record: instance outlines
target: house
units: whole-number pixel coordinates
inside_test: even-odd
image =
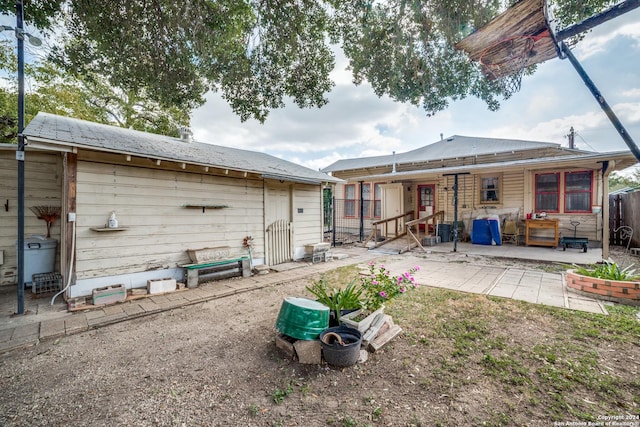
[[[368,235],[379,228],[383,238],[396,237],[404,232],[404,225],[425,217],[422,228],[431,227],[436,220],[452,227],[455,215],[458,229],[463,235],[472,233],[473,219],[496,214],[499,220],[512,219],[523,229],[528,215],[542,215],[557,225],[559,236],[573,236],[575,230],[571,222],[579,222],[578,234],[589,239],[589,245],[602,245],[605,256],[608,252],[608,241],[602,237],[608,235],[608,175],[613,171],[620,170],[635,164],[637,159],[628,151],[599,153],[567,148],[555,143],[504,139],[468,137],[456,135],[411,151],[383,156],[340,160],[321,170],[345,181],[337,185],[334,192],[336,227],[341,223],[354,234],[360,222]],[[553,230],[540,230],[543,238],[554,241]]]
[[[55,266],[70,286],[66,296],[73,297],[91,294],[93,289],[116,284],[125,284],[127,288],[144,287],[150,279],[171,278],[184,279],[183,265],[191,263],[187,250],[220,247],[220,253],[231,257],[250,256],[253,264],[275,264],[302,258],[306,245],[322,242],[323,187],[336,178],[263,153],[196,142],[186,133],[183,138],[173,138],[39,112],[26,128],[25,181],[25,236],[45,234],[45,224],[29,211],[29,207],[40,205],[61,206],[60,219],[53,225],[51,235],[58,241]],[[0,147],[0,198],[3,202],[0,248],[4,254],[0,267],[2,284],[16,283],[16,229],[17,219],[16,146],[5,144]],[[113,212],[117,227],[109,227],[108,222]],[[284,224],[282,232],[270,226],[274,223]],[[252,237],[252,248],[244,243],[247,237]]]

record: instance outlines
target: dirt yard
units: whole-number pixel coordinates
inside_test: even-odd
[[[355,426],[431,426],[512,425],[553,426],[555,422],[580,420],[572,411],[549,412],[548,396],[558,392],[572,409],[608,416],[637,417],[640,413],[640,347],[638,342],[632,344],[600,335],[588,343],[602,369],[617,379],[616,405],[595,402],[600,393],[587,388],[555,389],[538,374],[531,374],[532,381],[518,382],[515,367],[507,381],[496,367],[510,349],[523,349],[563,341],[564,334],[571,334],[571,322],[558,313],[551,315],[523,303],[507,301],[505,305],[481,296],[458,297],[449,291],[431,296],[427,287],[418,291],[448,311],[438,311],[415,301],[406,301],[388,311],[405,332],[364,363],[343,370],[324,365],[303,365],[285,358],[274,347],[274,325],[283,297],[303,294],[308,281],[298,281],[154,315],[43,343],[38,346],[0,355],[0,426]],[[440,316],[456,316],[486,306],[486,311],[496,310],[496,317],[477,321],[487,326],[467,345],[469,354],[457,354],[458,337],[452,338],[439,322]],[[502,340],[506,345],[483,348],[483,358],[477,358],[472,350],[482,342],[498,343]],[[464,336],[474,330],[472,317]],[[546,365],[560,364],[546,355]],[[447,323],[452,325],[461,320],[457,318]]]

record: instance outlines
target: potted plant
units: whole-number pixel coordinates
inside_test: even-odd
[[[625,268],[620,268],[615,262],[603,261],[602,263],[583,267],[575,265],[565,273],[565,277],[567,286],[573,289],[583,292],[596,295],[600,298],[610,300],[640,305],[640,276],[633,267],[633,264]]]
[[[315,296],[317,301],[329,307],[330,311],[330,325],[335,326],[339,324],[339,318],[343,315],[361,308],[361,301],[362,289],[357,286],[357,282],[354,278],[344,289],[336,288],[330,288],[326,280],[323,276],[320,280],[313,282],[312,286],[307,286],[306,289]]]
[[[360,286],[362,290],[362,294],[361,309],[345,315],[341,317],[340,322],[357,329],[362,332],[367,330],[377,315],[383,313],[385,304],[394,299],[419,286],[414,277],[414,273],[420,270],[420,266],[415,266],[408,271],[398,276],[392,276],[384,264],[377,266],[374,262],[370,262],[368,272],[362,275],[360,279]]]

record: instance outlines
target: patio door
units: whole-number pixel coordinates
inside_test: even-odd
[[[418,218],[423,218],[432,215],[435,211],[435,184],[421,184],[417,186],[417,204]],[[424,231],[424,226],[420,225],[421,231]]]
[[[392,184],[385,184],[381,185],[382,195],[382,211],[383,215],[382,219],[392,218],[401,215],[404,211],[404,201],[402,184],[396,183]],[[395,237],[396,233],[392,226],[388,230],[388,237]],[[398,220],[399,229],[403,231],[404,227],[402,218]]]

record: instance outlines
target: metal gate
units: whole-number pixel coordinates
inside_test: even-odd
[[[370,221],[370,217],[369,209],[373,209],[373,202],[368,202],[360,207],[360,201],[340,199],[332,198],[331,203],[325,212],[325,241],[329,241],[334,246],[359,242],[370,233],[372,229],[369,221],[363,221],[362,213]],[[330,214],[331,222],[326,219]]]
[[[267,255],[268,265],[271,266],[291,261],[293,258],[293,223],[286,220],[277,220],[268,226],[266,235],[267,239]]]

